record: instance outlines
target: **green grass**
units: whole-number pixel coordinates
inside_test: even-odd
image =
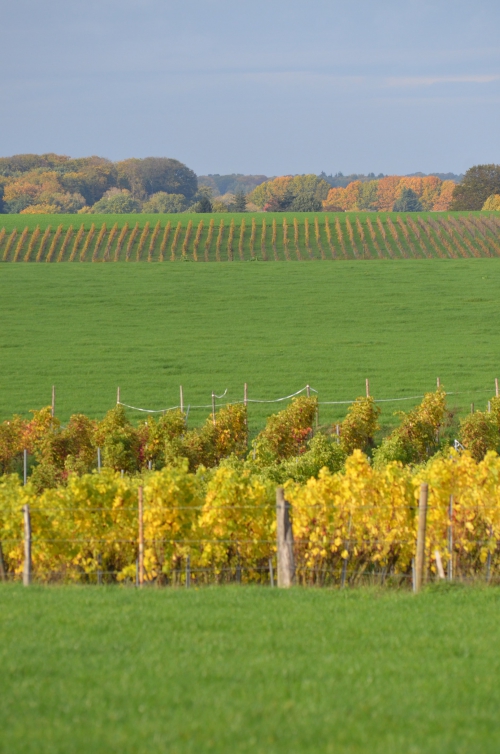
[[[439,258],[488,257],[500,256],[500,214],[484,212],[468,213],[388,213],[350,212],[346,213],[247,213],[152,215],[3,215],[0,221],[0,261],[5,262],[31,262],[84,261],[89,262],[134,261],[250,261],[256,259],[264,261],[306,261],[322,259]],[[83,237],[75,234],[82,227]],[[119,230],[126,225],[123,237]],[[212,222],[213,232],[208,231]],[[153,230],[159,224],[158,233]]]
[[[0,706],[0,752],[7,754],[157,754],[197,754],[208,752],[219,754],[321,754],[329,752],[347,754],[496,754],[500,747],[498,709],[500,702],[498,635],[499,589],[439,589],[421,594],[306,590],[283,591],[240,587],[185,591],[155,590],[140,592],[130,589],[87,587],[29,588],[9,585],[0,588],[0,666],[2,670],[2,702]]]
[[[473,401],[481,409],[494,391],[494,378],[499,375],[500,259],[479,260],[373,261],[313,264],[183,265],[0,265],[0,419],[49,404],[52,384],[56,384],[56,413],[64,420],[77,411],[100,418],[115,402],[117,385],[121,388],[121,400],[134,406],[159,409],[177,404],[182,383],[186,405],[210,404],[212,390],[219,394],[228,389],[226,400],[241,400],[245,381],[249,386],[249,398],[271,399],[287,395],[309,383],[318,390],[320,401],[346,401],[364,393],[367,376],[376,399],[414,396],[435,388],[437,376],[447,390],[461,392],[448,400],[463,413]],[[249,406],[252,426],[255,430],[279,404]],[[320,421],[334,421],[345,414],[346,405],[321,406]],[[384,422],[393,421],[392,413],[419,402],[383,403]],[[210,411],[191,409],[189,425],[200,424]]]

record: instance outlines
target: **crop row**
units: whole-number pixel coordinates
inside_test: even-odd
[[[221,578],[226,571],[238,572],[245,581],[267,581],[268,566],[276,551],[275,483],[243,465],[223,465],[209,473],[198,474],[188,471],[187,462],[138,476],[125,476],[108,469],[99,474],[71,475],[68,485],[38,492],[29,484],[23,487],[17,475],[0,477],[0,563],[3,577],[18,578],[24,566],[23,506],[30,506],[32,519],[32,559],[36,578],[93,581],[105,574],[105,580],[134,580],[139,538],[142,534],[146,582],[178,583],[179,574],[189,565],[196,583],[209,569]],[[410,580],[417,528],[416,499],[421,482],[427,482],[430,490],[425,553],[428,568],[435,573],[437,563],[444,564],[449,576],[498,578],[500,563],[500,516],[499,457],[491,452],[479,464],[468,455],[450,451],[413,470],[393,462],[375,469],[358,449],[348,458],[343,473],[332,473],[326,468],[306,483],[288,482],[285,488],[293,519],[295,559],[298,583],[342,583],[345,576],[354,582],[367,572]],[[144,512],[139,531],[137,502],[139,485],[144,487]]]
[[[198,221],[163,221],[140,223],[113,224],[69,226],[63,225],[29,228],[0,229],[0,259],[5,262],[117,262],[147,261],[152,262],[181,261],[207,262],[212,261],[301,261],[319,259],[379,259],[500,257],[500,217],[473,214],[424,216],[417,214],[383,215],[374,213],[362,215],[269,218],[265,216],[233,219],[208,216]]]

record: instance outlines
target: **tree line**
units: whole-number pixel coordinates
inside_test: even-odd
[[[246,176],[242,174],[197,176],[194,171],[176,159],[151,157],[142,159],[133,158],[115,162],[96,156],[72,159],[66,156],[51,153],[42,155],[25,154],[0,158],[0,213],[29,214],[92,213],[104,214],[254,211],[281,212],[399,211],[403,212],[465,210],[500,210],[500,166],[494,164],[473,166],[463,176],[431,175],[414,174],[410,176],[351,176],[356,179],[349,181],[344,177],[309,174],[271,178],[262,175]]]

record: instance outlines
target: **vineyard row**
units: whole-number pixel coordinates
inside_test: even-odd
[[[500,217],[470,214],[441,216],[399,215],[396,219],[374,213],[373,216],[332,218],[325,216],[313,218],[252,219],[238,221],[221,218],[201,219],[197,224],[190,220],[186,227],[180,222],[133,224],[92,226],[87,230],[83,224],[79,227],[47,226],[43,231],[38,227],[0,231],[0,259],[4,262],[100,262],[147,261],[152,262],[181,261],[207,262],[212,261],[301,261],[319,259],[380,259],[500,257]]]

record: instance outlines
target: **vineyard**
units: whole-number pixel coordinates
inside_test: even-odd
[[[78,222],[73,215],[29,218],[12,216],[0,228],[0,259],[4,262],[161,262],[284,261],[378,259],[452,259],[500,256],[500,214],[482,212],[478,213],[323,213],[314,215],[278,213],[164,216],[158,220],[158,215],[94,216]]]

